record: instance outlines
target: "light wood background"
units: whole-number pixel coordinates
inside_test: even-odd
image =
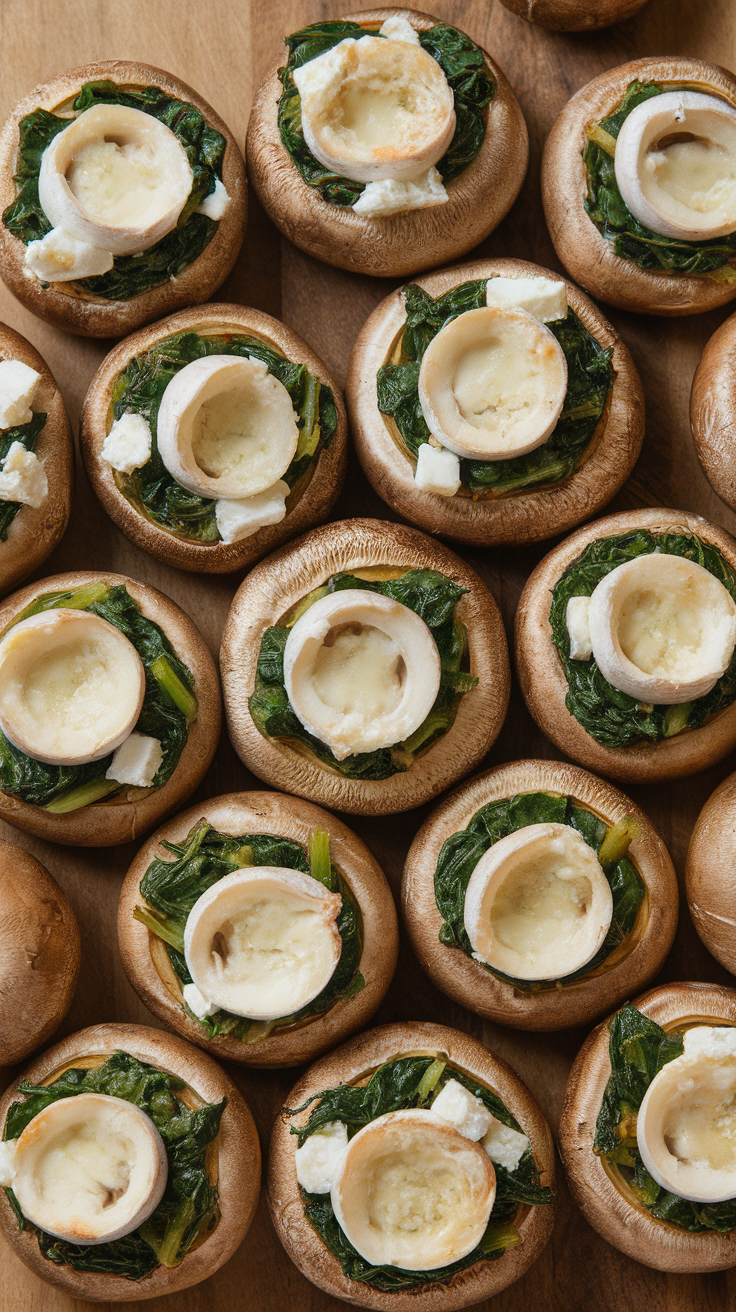
[[[351,9],[350,0],[129,0],[0,0],[0,113],[3,117],[34,84],[68,67],[97,59],[132,58],[163,67],[197,87],[243,142],[252,94],[268,63],[279,54],[282,34]],[[527,258],[559,270],[543,220],[539,191],[540,150],[546,133],[569,95],[601,71],[642,55],[687,54],[736,68],[736,5],[733,0],[652,0],[633,20],[598,34],[561,36],[530,27],[492,0],[425,0],[436,15],[463,28],[498,60],[520,100],[531,134],[531,161],[527,181],[509,217],[476,254]],[[610,509],[661,504],[695,511],[736,533],[736,517],[713,494],[696,460],[687,418],[690,384],[701,350],[728,310],[686,319],[663,320],[609,312],[632,352],[645,386],[648,421],[644,452],[632,478]],[[655,1312],[722,1312],[736,1305],[736,1273],[675,1277],[632,1263],[600,1239],[573,1206],[561,1181],[557,1222],[552,1242],[524,1279],[493,1300],[493,1312],[518,1312],[529,1307],[565,1312],[621,1312],[636,1307]],[[281,318],[307,340],[343,384],[352,343],[367,315],[394,284],[342,273],[315,262],[281,239],[251,196],[250,221],[243,252],[219,298],[251,305]],[[2,837],[16,840],[44,862],[67,892],[82,925],[83,965],[77,995],[58,1036],[97,1022],[122,1019],[155,1025],[123,975],[116,944],[115,919],[120,881],[134,853],[132,847],[98,851],[58,848],[0,826]],[[125,539],[104,515],[80,470],[70,530],[38,577],[77,567],[114,569],[161,587],[192,616],[216,654],[226,612],[240,577],[191,576],[159,564]],[[447,1000],[425,977],[405,944],[396,979],[375,1021],[432,1018],[468,1031],[506,1058],[525,1080],[555,1128],[566,1075],[585,1034],[579,1030],[535,1037],[488,1024]],[[220,1272],[196,1288],[157,1302],[171,1312],[235,1309],[239,1312],[323,1312],[347,1305],[321,1294],[299,1274],[279,1247],[263,1203],[242,1248]],[[76,430],[82,397],[108,346],[67,336],[33,319],[0,284],[0,318],[22,332],[40,349],[57,377]],[[659,828],[682,875],[688,840],[699,809],[734,761],[692,779],[631,792]],[[0,1247],[0,1309],[4,1312],[67,1312],[92,1305],[75,1301],[30,1274],[3,1243]],[[488,583],[510,624],[521,588],[542,548],[462,552]],[[404,816],[348,821],[371,847],[397,895],[404,855],[427,809]],[[660,978],[735,982],[707,953],[695,935],[683,900],[677,940]],[[230,1068],[257,1118],[264,1150],[273,1120],[299,1072],[266,1073]],[[515,687],[508,719],[488,763],[557,754],[532,724]],[[255,786],[226,739],[196,798]],[[357,514],[394,518],[365,482],[353,457],[335,519]],[[18,1074],[6,1069],[1,1088]]]

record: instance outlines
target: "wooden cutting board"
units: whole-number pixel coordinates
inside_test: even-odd
[[[94,0],[0,0],[0,114],[3,118],[33,85],[66,68],[97,59],[138,59],[167,69],[198,89],[243,141],[253,92],[269,63],[280,53],[282,36],[308,23],[344,14],[352,6],[333,0]],[[539,188],[540,151],[545,135],[570,94],[607,68],[640,56],[689,54],[736,69],[736,5],[733,0],[651,0],[635,19],[598,34],[562,36],[531,27],[491,0],[425,0],[437,16],[464,29],[500,63],[520,101],[531,133],[531,163],[523,191],[505,222],[474,255],[523,257],[559,271],[542,215]],[[691,379],[706,341],[728,314],[727,310],[671,321],[610,311],[610,317],[634,355],[646,392],[648,422],[644,451],[632,477],[610,509],[660,505],[696,511],[736,534],[736,516],[714,495],[696,460],[687,417]],[[519,1312],[530,1307],[566,1312],[623,1312],[644,1307],[650,1312],[724,1312],[736,1304],[736,1273],[674,1277],[631,1262],[597,1236],[574,1208],[561,1180],[556,1229],[548,1248],[523,1279],[493,1300],[493,1312]],[[282,239],[253,199],[244,250],[218,299],[252,305],[278,317],[302,335],[344,384],[352,342],[368,314],[395,284],[350,275],[317,263]],[[100,1021],[155,1023],[127,983],[118,957],[115,928],[118,891],[135,847],[75,850],[42,843],[0,824],[1,836],[18,842],[42,860],[62,885],[82,922],[83,965],[75,1002],[57,1037]],[[241,576],[209,577],[185,574],[159,564],[124,538],[101,510],[80,467],[70,530],[38,577],[77,567],[113,569],[162,588],[192,616],[216,654],[227,609]],[[468,1031],[508,1060],[527,1083],[555,1129],[569,1065],[586,1034],[581,1029],[536,1037],[485,1023],[445,998],[424,975],[405,944],[395,981],[375,1021],[431,1019]],[[240,1251],[214,1277],[192,1289],[162,1300],[126,1304],[131,1308],[166,1307],[166,1311],[317,1312],[348,1306],[321,1293],[302,1277],[277,1244],[264,1202]],[[60,385],[75,429],[86,387],[109,345],[68,336],[33,319],[0,284],[0,319],[24,333],[46,358]],[[682,875],[688,840],[701,805],[735,764],[726,763],[692,779],[629,791],[657,825]],[[4,1312],[70,1312],[87,1306],[33,1277],[3,1243],[0,1249],[0,1309]],[[543,548],[462,552],[491,588],[510,628],[519,593]],[[348,820],[381,861],[397,898],[403,861],[411,839],[428,811],[403,816]],[[229,1068],[255,1114],[265,1151],[274,1119],[298,1073]],[[690,922],[683,894],[679,934],[659,979],[735,982],[704,950]],[[505,726],[486,764],[558,754],[532,724],[516,687]],[[219,754],[194,800],[257,786],[224,737]],[[367,484],[353,458],[335,519],[356,515],[395,518]],[[0,1088],[16,1077],[17,1070],[0,1070]]]

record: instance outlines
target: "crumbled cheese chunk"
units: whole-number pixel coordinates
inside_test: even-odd
[[[19,360],[2,360],[0,364],[0,431],[30,422],[32,418],[31,405],[41,376],[38,372]]]
[[[47,282],[60,282],[104,274],[113,268],[113,255],[87,241],[77,238],[62,228],[55,228],[43,238],[29,243],[25,253],[25,263],[40,280]]]
[[[416,486],[421,490],[448,497],[455,496],[460,486],[460,461],[456,454],[443,448],[438,448],[428,443],[424,443],[419,446],[417,464],[414,477]]]
[[[106,779],[121,783],[145,787],[151,786],[156,773],[160,767],[163,759],[163,753],[160,741],[152,737],[133,731],[115,751],[109,768],[106,773]]]
[[[568,308],[565,283],[557,279],[550,279],[542,276],[510,278],[500,276],[487,280],[486,301],[489,306],[501,308],[521,308],[543,323],[565,318]]]
[[[491,1124],[481,1141],[483,1147],[492,1161],[511,1172],[515,1170],[524,1154],[530,1146],[528,1138],[522,1133],[504,1125],[497,1118],[491,1117]]]
[[[480,1100],[456,1080],[449,1079],[431,1105],[431,1111],[454,1126],[463,1136],[474,1141],[481,1139],[488,1130],[493,1119],[492,1115]]]
[[[736,1055],[736,1027],[730,1026],[712,1026],[698,1025],[687,1030],[683,1036],[685,1057],[704,1057],[716,1060],[722,1060]]]
[[[202,1020],[214,1014],[218,1009],[217,1005],[210,1002],[201,992],[195,983],[191,983],[183,986],[182,992],[184,1001],[191,1012]]]
[[[150,427],[146,419],[140,414],[127,412],[114,421],[111,428],[104,441],[101,452],[102,458],[116,470],[123,473],[128,473],[145,465],[150,458],[152,446],[152,436]]]
[[[262,527],[282,522],[286,514],[285,502],[290,490],[288,484],[282,480],[278,480],[274,485],[263,492],[248,498],[237,500],[216,500],[216,522],[222,541],[228,544],[253,535]]]
[[[402,17],[394,16],[386,19],[379,30],[378,34],[391,40],[397,40],[412,44],[420,45],[419,36],[409,21]]]
[[[222,219],[229,205],[231,200],[224,185],[220,179],[216,179],[214,190],[205,197],[195,211],[204,215],[216,221]]]
[[[17,1138],[12,1140],[0,1141],[0,1187],[8,1187],[12,1186],[16,1172],[16,1160]]]
[[[401,212],[435,206],[448,201],[448,195],[438,171],[433,165],[427,172],[411,181],[399,181],[392,179],[383,179],[369,182],[352,207],[355,213],[364,216],[388,216]]]
[[[2,463],[2,472],[0,472],[0,501],[18,502],[36,508],[40,507],[48,492],[48,479],[42,464],[34,452],[28,451],[21,442],[12,442],[6,457]]]
[[[570,653],[571,659],[580,660],[588,660],[592,654],[592,648],[589,621],[590,596],[575,596],[568,600],[566,611],[566,624],[570,640]]]
[[[295,1150],[295,1160],[298,1184],[309,1193],[318,1194],[329,1192],[336,1177],[337,1167],[348,1142],[347,1128],[344,1123],[338,1121],[327,1123],[314,1132],[306,1141],[303,1146]]]

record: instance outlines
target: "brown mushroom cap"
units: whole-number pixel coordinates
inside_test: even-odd
[[[531,574],[523,590],[516,613],[515,630],[518,675],[524,699],[538,726],[565,754],[589,768],[623,783],[641,783],[673,779],[698,772],[724,758],[736,745],[736,702],[707,721],[703,726],[654,743],[642,742],[623,748],[608,748],[597,742],[565,707],[568,685],[556,648],[552,645],[549,618],[552,590],[566,569],[590,543],[631,530],[647,530],[653,533],[680,531],[690,532],[719,549],[731,567],[736,569],[736,544],[729,534],[699,516],[685,511],[652,508],[622,512],[586,525],[552,550]]]
[[[267,1174],[267,1196],[274,1227],[291,1260],[307,1278],[324,1291],[353,1305],[403,1312],[451,1312],[488,1299],[518,1279],[536,1260],[550,1237],[554,1219],[553,1204],[522,1208],[515,1222],[524,1242],[507,1250],[499,1261],[481,1262],[456,1275],[449,1285],[433,1285],[414,1293],[384,1293],[348,1279],[305,1216],[295,1165],[296,1136],[290,1133],[290,1124],[303,1125],[310,1115],[311,1107],[295,1117],[278,1117],[272,1133]],[[316,1062],[288,1094],[287,1106],[299,1107],[306,1099],[343,1082],[358,1083],[387,1061],[411,1054],[437,1054],[496,1092],[527,1134],[543,1185],[554,1187],[554,1147],[548,1125],[528,1089],[506,1063],[463,1032],[426,1022],[406,1022],[378,1027],[354,1039]]]
[[[595,304],[568,280],[564,280],[569,304],[589,332],[607,349],[611,349],[614,374],[610,398],[595,436],[575,473],[562,482],[500,497],[442,496],[416,488],[413,462],[394,436],[395,422],[378,411],[376,378],[407,322],[402,288],[395,291],[376,308],[363,327],[351,354],[347,393],[353,436],[362,468],[377,492],[394,510],[426,530],[471,545],[518,544],[536,542],[568,530],[602,509],[628,478],[638,456],[644,435],[644,399],[639,377],[627,348]],[[535,264],[514,259],[476,261],[426,275],[415,281],[430,295],[435,298],[466,281],[500,276],[549,276],[549,271]]]
[[[255,94],[248,129],[246,147],[250,180],[270,218],[295,245],[328,264],[354,272],[383,277],[403,277],[459,257],[483,240],[501,221],[517,197],[526,173],[528,158],[528,135],[521,109],[503,73],[484,51],[484,58],[495,83],[495,94],[488,108],[486,132],[480,150],[470,165],[448,184],[449,200],[441,205],[385,217],[363,216],[324,200],[317,189],[305,184],[282,142],[277,120],[277,106],[283,89],[277,72],[286,62],[285,52],[274,62]],[[388,17],[405,17],[418,32],[435,27],[442,20],[412,9],[382,7],[344,16],[370,29],[379,27]]]
[[[736,1233],[691,1233],[651,1216],[619,1177],[620,1185],[616,1183],[612,1172],[593,1151],[593,1138],[605,1088],[611,1073],[609,1054],[609,1018],[594,1030],[583,1045],[573,1065],[566,1089],[558,1136],[559,1149],[571,1194],[590,1224],[614,1247],[650,1268],[674,1272],[702,1272],[722,1270],[736,1265]],[[685,1025],[723,1022],[736,1026],[736,990],[707,984],[686,982],[660,986],[634,999],[633,1005],[669,1032]]]
[[[736,854],[736,774],[731,774],[709,797],[699,815],[690,840],[686,868],[686,891],[689,909],[697,933],[709,951],[731,974],[736,974]]]
[[[555,1030],[586,1023],[644,986],[658,971],[671,946],[677,925],[678,891],[675,871],[665,846],[651,822],[633,802],[608,783],[572,765],[554,761],[529,760],[506,764],[464,783],[437,806],[419,830],[408,853],[402,881],[402,911],[411,944],[423,968],[437,986],[457,1002],[485,1018],[522,1029]],[[633,815],[638,829],[628,854],[646,883],[647,893],[632,933],[591,976],[536,993],[522,993],[489,972],[463,951],[440,943],[439,934],[443,921],[435,900],[434,875],[442,846],[447,839],[465,828],[481,807],[526,792],[547,791],[569,796],[611,825]]]
[[[703,312],[724,304],[736,297],[736,283],[721,283],[708,276],[648,271],[615,254],[613,243],[604,238],[583,208],[588,194],[587,174],[582,156],[586,144],[585,125],[599,122],[615,109],[633,80],[689,86],[704,93],[715,95],[736,107],[736,77],[724,69],[701,60],[674,56],[642,58],[609,70],[587,84],[569,100],[550,131],[544,148],[541,182],[546,222],[557,254],[573,279],[597,298],[613,306],[637,312],[673,316]]]
[[[642,7],[646,0],[500,0],[507,9],[535,25],[556,31],[589,31],[601,29],[630,17]]]
[[[0,1009],[4,1018],[0,1034],[0,1067],[18,1063],[52,1035],[69,1009],[78,978],[81,952],[79,926],[73,910],[57,883],[43,865],[23,849],[12,843],[0,841]]]
[[[41,1254],[34,1231],[21,1231],[6,1192],[0,1190],[0,1229],[18,1257],[40,1278],[67,1291],[74,1298],[96,1302],[129,1302],[162,1296],[195,1285],[217,1271],[233,1254],[247,1234],[259,1200],[261,1159],[258,1135],[249,1108],[234,1083],[212,1059],[177,1036],[137,1024],[107,1024],[90,1027],[71,1035],[37,1058],[22,1074],[34,1084],[49,1083],[70,1067],[101,1064],[117,1050],[124,1050],[140,1060],[181,1079],[205,1104],[227,1099],[210,1168],[217,1183],[220,1215],[215,1228],[186,1254],[178,1266],[170,1268],[161,1265],[140,1281],[103,1273],[83,1272],[49,1261]],[[4,1125],[9,1106],[19,1098],[13,1082],[0,1101],[0,1125]]]
[[[189,726],[187,740],[175,770],[163,786],[152,790],[129,786],[113,798],[58,816],[0,790],[0,817],[13,826],[50,841],[81,846],[108,846],[129,842],[149,831],[153,826],[187,800],[202,779],[214,755],[222,721],[217,671],[206,644],[192,621],[169,597],[151,586],[112,572],[76,570],[35,582],[5,599],[0,606],[0,633],[35,599],[50,592],[71,590],[96,582],[124,585],[144,616],[157,623],[194,678],[194,692],[198,701],[198,716]]]
[[[121,530],[139,546],[166,563],[179,568],[208,573],[223,573],[245,568],[292,537],[326,518],[342,486],[346,464],[347,424],[339,387],[322,362],[300,338],[277,320],[257,310],[234,305],[209,305],[187,309],[142,329],[119,344],[106,357],[90,384],[81,415],[80,446],[87,473],[104,508]],[[237,333],[256,337],[294,361],[302,364],[333,392],[337,413],[337,429],[328,447],[323,449],[288,498],[285,519],[235,543],[204,543],[181,537],[159,526],[128,500],[118,488],[112,468],[100,455],[111,421],[111,394],[118,377],[134,357],[144,354],[165,337],[184,331],[193,331],[205,336]]]
[[[274,1067],[295,1065],[314,1058],[368,1022],[384,996],[395,968],[398,952],[398,926],[393,900],[383,872],[365,845],[347,826],[324,810],[302,800],[269,791],[227,794],[191,808],[163,826],[145,843],[131,865],[121,891],[118,918],[118,936],[123,965],[130,982],[154,1015],[185,1037],[219,1058],[254,1066]],[[237,837],[249,833],[268,833],[288,838],[306,848],[315,829],[328,831],[331,859],[342,873],[360,908],[364,942],[359,967],[367,985],[353,997],[338,1000],[325,1012],[291,1028],[278,1030],[250,1045],[225,1035],[207,1039],[202,1027],[183,1010],[181,986],[160,943],[133,915],[136,906],[144,902],[139,885],[151,861],[168,857],[161,840],[179,843],[203,816],[217,830]]]
[[[24,504],[11,522],[6,541],[0,543],[0,595],[16,586],[45,560],[63,536],[69,520],[74,474],[74,451],[71,431],[63,400],[53,375],[41,356],[26,338],[5,324],[0,323],[0,360],[20,360],[41,375],[33,401],[34,412],[46,412],[47,418],[36,444],[35,450],[44,467],[48,480],[48,492],[38,509]]]
[[[160,286],[123,301],[112,301],[69,290],[69,284],[55,283],[44,288],[38,279],[26,277],[25,245],[0,222],[0,264],[4,281],[19,301],[40,318],[66,331],[89,337],[119,337],[156,318],[182,307],[206,301],[226,278],[234,264],[243,241],[247,214],[247,186],[244,161],[232,133],[209,104],[185,83],[168,72],[136,61],[106,60],[74,68],[38,85],[18,104],[0,132],[0,213],[15,200],[20,120],[40,108],[53,112],[58,108],[68,108],[84,82],[108,80],[135,88],[155,85],[169,95],[196,106],[210,126],[226,137],[221,178],[231,200],[214,236],[199,257],[179,275]]]
[[[725,321],[707,342],[693,380],[690,405],[691,426],[697,455],[706,476],[719,497],[732,508],[736,507],[736,452],[734,448],[735,417],[734,398],[736,391],[736,314]]]
[[[237,753],[252,772],[271,785],[333,809],[373,816],[407,810],[430,800],[477,765],[499,734],[508,705],[510,678],[505,632],[495,601],[473,569],[446,548],[405,525],[366,519],[352,519],[318,528],[257,565],[237,591],[226,622],[221,649],[221,669],[229,733]],[[374,566],[437,570],[467,590],[456,606],[455,615],[467,628],[470,672],[479,678],[479,685],[461,699],[454,725],[436,743],[420,754],[409,769],[382,781],[348,778],[299,746],[261,736],[250,715],[248,701],[253,691],[262,634],[302,598],[334,574],[362,570]]]

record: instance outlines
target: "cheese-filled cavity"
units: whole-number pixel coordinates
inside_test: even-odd
[[[8,739],[29,756],[51,764],[78,764],[98,760],[115,750],[130,733],[139,716],[145,692],[145,671],[135,647],[119,629],[101,618],[84,611],[60,608],[29,617],[8,630],[0,643],[0,726]]]
[[[85,1093],[54,1102],[32,1119],[16,1141],[11,1184],[25,1218],[46,1232],[83,1246],[103,1243],[130,1233],[146,1220],[160,1203],[166,1184],[168,1165],[163,1142],[152,1120],[134,1104],[108,1095]]]
[[[334,1213],[344,1233],[365,1260],[376,1265],[392,1265],[411,1270],[432,1270],[452,1263],[472,1252],[484,1234],[495,1197],[495,1171],[485,1150],[431,1111],[405,1110],[382,1115],[359,1131],[345,1148],[330,1194]]]
[[[637,1144],[646,1169],[662,1187],[686,1199],[706,1204],[736,1198],[736,1027],[698,1025],[684,1032],[684,1054],[665,1065],[652,1081],[641,1104],[637,1118]]]
[[[298,619],[289,632],[284,655],[285,686],[292,708],[306,729],[331,748],[337,759],[402,742],[423,723],[436,699],[440,681],[440,658],[434,638],[425,622],[409,608],[380,594],[349,588],[319,599]]]
[[[700,240],[724,236],[736,231],[736,109],[725,101],[703,93],[682,90],[667,92],[642,102],[626,118],[618,135],[614,159],[616,179],[624,201],[638,220],[659,234],[680,240]]]
[[[643,702],[664,705],[684,703],[709,692],[730,665],[736,643],[736,605],[724,585],[704,567],[678,556],[652,552],[616,567],[596,586],[589,603],[588,620],[593,655],[606,680],[614,687]]]
[[[303,872],[275,867],[251,867],[223,877],[197,900],[187,919],[184,938],[185,958],[193,980],[203,997],[214,1007],[257,1020],[272,1020],[291,1015],[316,998],[329,981],[340,959],[341,941],[336,922],[343,899]]]
[[[567,386],[567,366],[563,350],[550,330],[525,310],[489,306],[467,311],[445,325],[431,341],[421,361],[418,386],[421,409],[431,433],[445,447],[463,457],[484,460],[500,460],[520,455],[541,445],[553,431],[563,407]]]
[[[601,948],[611,923],[613,907],[611,889],[595,853],[578,832],[566,824],[544,823],[528,826],[501,839],[484,853],[471,875],[465,897],[464,922],[475,956],[502,973],[519,979],[540,980],[564,977],[585,966]]]

